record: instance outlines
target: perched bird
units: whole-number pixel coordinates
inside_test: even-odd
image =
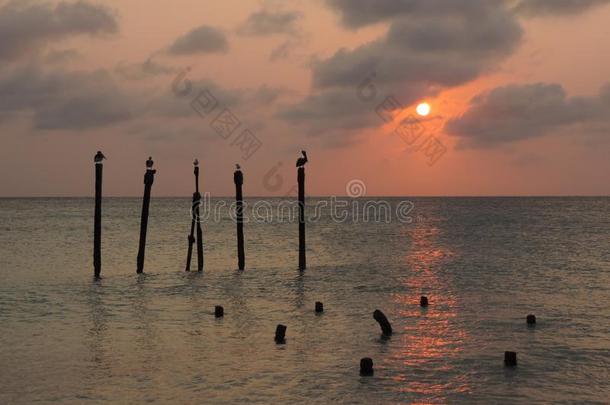
[[[241,169],[239,164],[235,164],[236,170],[240,170]]]
[[[302,157],[299,157],[297,161],[296,162],[296,167],[303,167],[308,161],[306,151],[303,150],[302,153]]]
[[[199,164],[199,163],[198,159],[195,159],[193,163],[195,165],[193,166],[198,166]]]
[[[154,163],[151,156],[149,156],[148,160],[146,162],[146,166],[148,169],[152,169]]]
[[[94,162],[96,163],[100,163],[106,158],[101,151],[97,151],[96,155],[94,157]]]

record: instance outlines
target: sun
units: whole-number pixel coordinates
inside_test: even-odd
[[[416,108],[416,111],[418,115],[422,116],[426,116],[430,114],[431,108],[429,104],[425,102],[422,102],[424,103],[420,103]]]

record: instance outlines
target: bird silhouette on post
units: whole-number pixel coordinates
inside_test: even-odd
[[[146,166],[148,170],[152,170],[153,164],[154,166],[154,161],[153,161],[151,156],[149,156],[148,160],[146,162]]]
[[[94,162],[97,163],[102,163],[102,161],[106,159],[106,158],[102,152],[101,151],[97,151],[96,155],[94,157]]]
[[[296,162],[296,167],[303,167],[308,161],[306,151],[303,150],[302,152],[301,150],[302,156],[303,157],[299,157]]]

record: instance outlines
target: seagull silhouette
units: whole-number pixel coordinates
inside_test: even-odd
[[[99,163],[100,163],[106,158],[101,151],[97,151],[96,155],[94,157],[94,162]]]
[[[298,159],[296,162],[296,167],[303,167],[308,161],[306,151],[302,150],[304,151],[301,152],[303,156],[298,158]]]
[[[146,166],[149,170],[150,169],[153,167],[154,161],[153,161],[151,156],[149,156],[148,160],[146,162]]]

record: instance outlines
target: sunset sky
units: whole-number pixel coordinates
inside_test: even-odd
[[[292,195],[296,177],[294,163],[303,148],[308,151],[307,188],[308,195],[345,195],[348,182],[361,179],[369,196],[472,195],[609,195],[610,186],[610,0],[223,0],[148,0],[0,1],[0,171],[0,196],[87,196],[93,194],[93,154],[101,149],[108,158],[104,166],[104,195],[109,196],[141,196],[145,161],[150,154],[158,171],[152,193],[157,196],[189,196],[193,191],[192,161],[196,156],[202,162],[203,188],[214,196],[232,195],[234,163],[239,163],[244,170],[246,195]],[[416,105],[426,102],[432,109],[427,117],[417,115]],[[228,115],[234,125],[218,129]]]

